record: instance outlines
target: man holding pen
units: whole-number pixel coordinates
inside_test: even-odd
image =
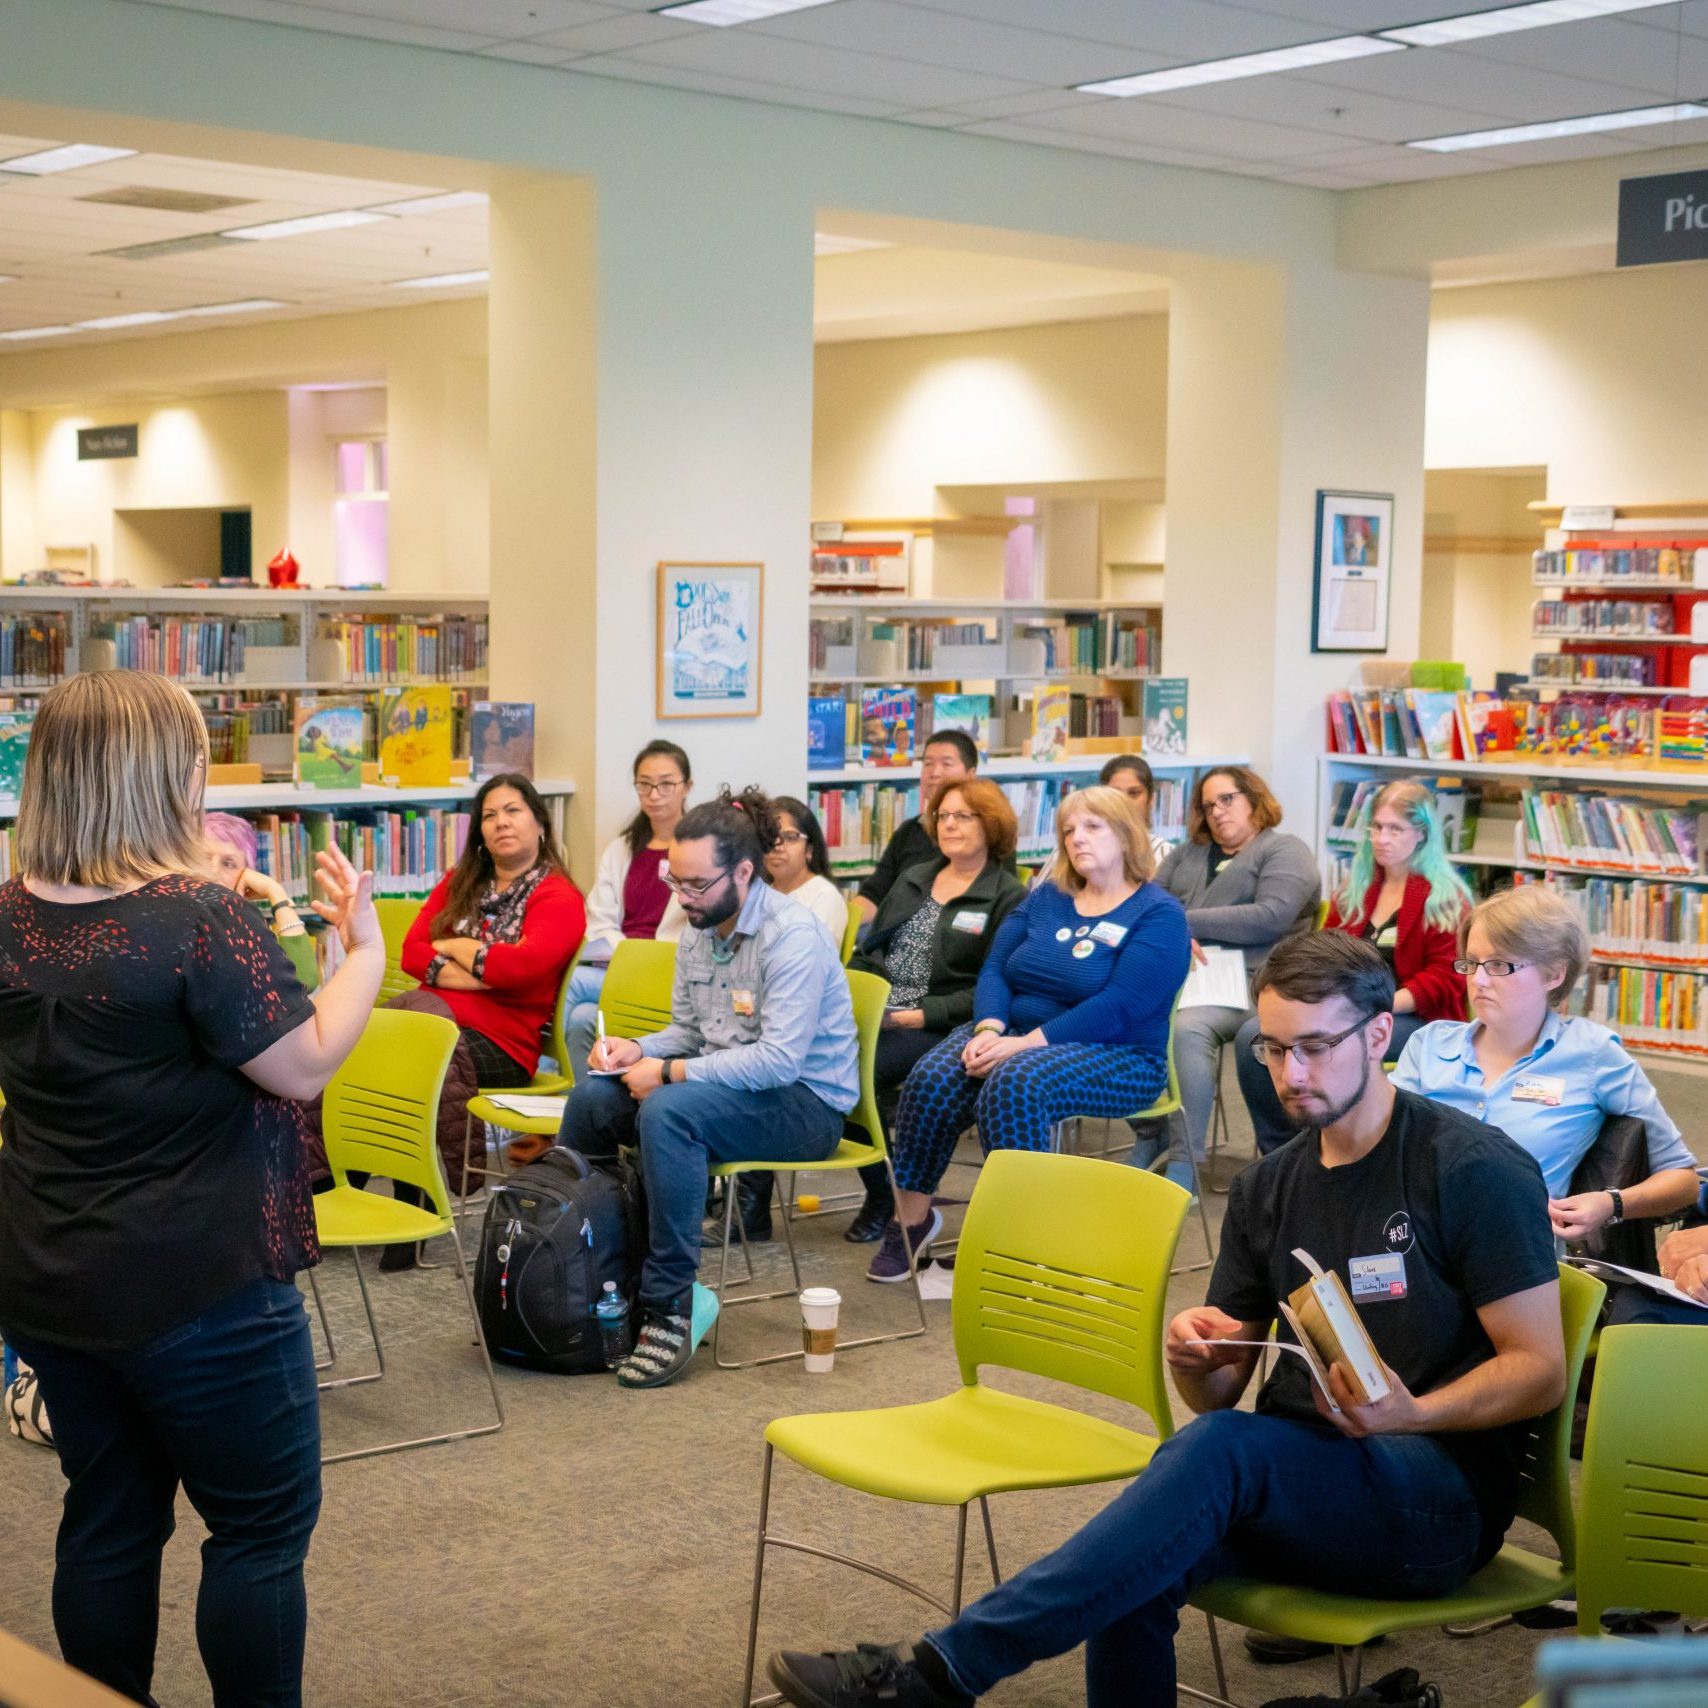
[[[957,1708],[1037,1661],[1086,1644],[1087,1708],[1174,1708],[1177,1612],[1195,1585],[1234,1571],[1386,1598],[1440,1596],[1494,1555],[1515,1512],[1521,1423],[1558,1403],[1565,1383],[1557,1272],[1542,1177],[1533,1160],[1503,1135],[1457,1112],[1393,1089],[1381,1067],[1391,1025],[1392,976],[1373,947],[1343,932],[1286,938],[1257,973],[1258,1047],[1287,1111],[1307,1130],[1234,1180],[1207,1304],[1178,1314],[1167,1330],[1166,1355],[1181,1395],[1200,1417],[1160,1446],[1148,1467],[1076,1535],[915,1645],[772,1656],[770,1674],[787,1702],[807,1708]],[[1360,1406],[1338,1364],[1329,1373],[1338,1410],[1326,1405],[1298,1355],[1279,1356],[1252,1412],[1235,1410],[1255,1368],[1256,1350],[1217,1342],[1267,1339],[1277,1305],[1307,1277],[1298,1248],[1343,1278],[1390,1377],[1389,1396]]]
[[[649,1252],[642,1274],[640,1331],[634,1351],[616,1370],[620,1385],[658,1387],[682,1372],[696,1348],[690,1324],[702,1216],[712,1163],[820,1160],[835,1150],[859,1091],[858,1047],[848,985],[836,948],[810,912],[760,879],[764,856],[775,841],[778,825],[765,797],[754,790],[732,799],[726,790],[718,801],[692,809],[677,826],[668,856],[668,881],[689,921],[678,944],[670,1026],[638,1041],[601,1035],[566,1106],[561,1140],[590,1158],[608,1158],[637,1141],[648,1200]]]

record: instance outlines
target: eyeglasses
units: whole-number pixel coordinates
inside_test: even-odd
[[[935,820],[938,825],[963,825],[976,821],[978,814],[968,811],[945,811],[935,814]]]
[[[1480,960],[1461,958],[1453,961],[1452,965],[1455,972],[1468,977],[1476,973],[1480,968],[1493,977],[1507,977],[1521,968],[1534,964],[1497,958]]]
[[[1376,1016],[1372,1013],[1340,1033],[1326,1037],[1305,1038],[1289,1045],[1260,1035],[1252,1040],[1252,1051],[1255,1058],[1262,1064],[1281,1064],[1290,1052],[1303,1067],[1323,1061],[1340,1044],[1367,1026]]]
[[[690,900],[698,900],[703,898],[729,875],[730,868],[704,880],[681,880],[668,873],[664,873],[664,881],[667,887],[675,893]]]
[[[1227,811],[1235,801],[1243,798],[1241,791],[1231,791],[1212,798],[1204,803],[1204,811],[1209,812]]]
[[[665,797],[673,793],[682,786],[684,780],[680,778],[661,782],[648,782],[637,779],[633,784],[636,795],[644,798],[653,797]]]
[[[808,840],[805,834],[797,830],[777,832],[776,841],[777,845],[791,845],[798,842],[803,843]]]

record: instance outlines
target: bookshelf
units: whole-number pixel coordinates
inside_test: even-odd
[[[1593,961],[1572,997],[1571,1008],[1615,1028],[1636,1053],[1669,1063],[1708,1066],[1708,766],[1659,769],[1630,764],[1550,763],[1529,754],[1516,762],[1443,760],[1329,753],[1319,759],[1318,846],[1326,887],[1338,887],[1361,833],[1358,791],[1402,775],[1430,781],[1447,805],[1446,818],[1466,826],[1466,837],[1453,857],[1476,893],[1508,882],[1546,882],[1578,907],[1590,935]]]

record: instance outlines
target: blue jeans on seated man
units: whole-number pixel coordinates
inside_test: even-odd
[[[300,1708],[306,1613],[303,1568],[321,1499],[319,1408],[308,1319],[295,1285],[261,1277],[155,1340],[124,1352],[91,1353],[9,1332],[6,1339],[36,1371],[68,1485],[56,1547],[52,1615],[65,1661],[134,1701],[151,1705],[162,1553],[174,1530],[174,1504],[180,1482],[207,1528],[196,1614],[198,1644],[217,1708]]]
[[[590,1078],[577,1082],[566,1105],[560,1140],[590,1158],[613,1159],[621,1146],[638,1144],[648,1203],[649,1251],[642,1275],[641,1299],[650,1308],[686,1315],[701,1254],[699,1240],[711,1165],[726,1162],[819,1161],[837,1150],[845,1117],[801,1084],[755,1092],[699,1081],[663,1086],[638,1103],[618,1078]]]
[[[1192,1589],[1217,1576],[1240,1574],[1376,1597],[1429,1598],[1449,1591],[1479,1564],[1481,1524],[1470,1485],[1439,1441],[1424,1435],[1380,1436],[1353,1442],[1327,1425],[1225,1410],[1194,1420],[1160,1447],[1148,1467],[1071,1539],[965,1609],[949,1626],[927,1635],[962,1689],[975,1697],[1038,1661],[1086,1644],[1087,1708],[1176,1708],[1174,1639],[1180,1609]]]
[[[1234,1041],[1235,1066],[1240,1087],[1254,1130],[1258,1155],[1265,1155],[1289,1141],[1300,1129],[1287,1117],[1274,1088],[1270,1067],[1258,1061],[1252,1051],[1252,1042],[1260,1028],[1254,1015],[1241,1024]],[[1384,1061],[1396,1063],[1408,1040],[1426,1023],[1416,1013],[1394,1014],[1394,1029]]]
[[[579,963],[571,975],[564,999],[564,1027],[570,1062],[567,1070],[578,1080],[584,1077],[590,1053],[596,1039],[599,1002],[609,963]]]

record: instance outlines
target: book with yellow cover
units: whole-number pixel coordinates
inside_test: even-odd
[[[1309,1357],[1313,1353],[1325,1393],[1327,1368],[1338,1362],[1359,1404],[1369,1404],[1386,1397],[1392,1391],[1382,1360],[1361,1321],[1357,1309],[1337,1274],[1323,1271],[1310,1254],[1297,1247],[1292,1253],[1309,1272],[1307,1280],[1279,1307]]]
[[[383,782],[406,786],[444,786],[450,782],[452,751],[451,719],[452,715],[451,689],[447,686],[409,687],[384,694],[381,707],[379,769]]]

